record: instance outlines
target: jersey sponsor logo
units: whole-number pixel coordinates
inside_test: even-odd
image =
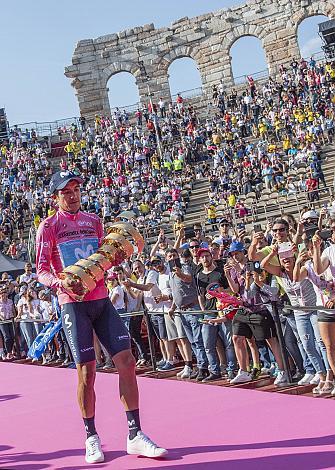
[[[72,333],[73,332],[69,329],[67,330],[68,334],[68,342],[72,351],[73,358],[76,359],[78,357],[76,347],[74,343],[74,341]]]
[[[86,348],[80,349],[80,352],[85,352],[90,351],[94,349],[94,347],[88,347]]]
[[[68,329],[71,328],[72,324],[73,324],[69,319],[69,314],[64,314],[64,322],[66,326]]]
[[[123,336],[119,336],[116,338],[120,341],[125,339],[129,339],[129,335],[121,335]]]
[[[46,248],[50,247],[50,242],[46,241],[42,241],[40,242],[36,242],[36,247],[39,247]]]
[[[94,250],[92,245],[87,245],[86,249],[85,251],[79,248],[76,248],[75,251],[75,256],[77,259],[77,260],[85,258],[85,259],[89,257],[90,255],[94,253]]]
[[[92,223],[93,222],[87,221],[78,221],[78,225],[81,226],[86,226],[91,227],[93,226]]]
[[[73,237],[77,237],[81,235],[93,235],[96,233],[94,229],[93,228],[91,229],[83,229],[70,231],[62,232],[57,235],[58,239],[64,238],[66,237],[68,238]]]

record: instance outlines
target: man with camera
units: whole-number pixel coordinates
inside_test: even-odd
[[[283,364],[276,335],[276,330],[274,321],[269,310],[271,307],[270,302],[277,299],[278,288],[270,286],[267,281],[267,275],[261,268],[259,262],[248,261],[243,244],[239,242],[232,242],[230,249],[231,260],[225,265],[225,271],[230,288],[235,294],[239,294],[243,301],[244,307],[238,310],[233,320],[233,339],[240,368],[236,377],[232,379],[230,383],[235,384],[247,382],[257,377],[260,373],[259,352],[255,341],[266,341],[272,349],[279,367],[279,372],[274,384],[278,385],[287,382],[287,377],[283,369]],[[249,373],[249,359],[247,347],[247,341],[250,348],[253,360],[253,370]]]
[[[263,231],[259,230],[254,230],[254,233],[251,244],[248,251],[248,256],[249,260],[256,261],[260,261],[266,257],[271,251],[271,247],[267,243]],[[283,243],[290,242],[289,233],[289,225],[286,220],[281,218],[277,218],[273,223],[272,228],[272,233],[273,241],[279,243]],[[275,265],[279,265],[278,257],[273,257],[270,262]]]
[[[169,263],[170,273],[170,284],[172,291],[173,304],[169,312],[172,316],[176,310],[183,312],[180,316],[175,316],[175,321],[180,318],[189,342],[196,356],[198,372],[192,378],[202,377],[207,370],[208,364],[203,342],[201,330],[201,325],[198,321],[199,315],[191,314],[192,310],[200,310],[197,292],[193,274],[192,265],[183,263],[179,259],[177,250],[171,249],[167,251],[166,259]],[[192,362],[191,351],[189,351],[190,355],[183,370],[176,375],[182,378],[190,378],[192,374]]]
[[[323,219],[326,214],[326,210],[324,207],[320,212],[320,216],[315,210],[311,210],[307,211],[303,214],[298,226],[295,242],[296,244],[300,243],[304,240],[311,240],[317,231],[319,237],[324,241],[326,241],[332,237],[332,229],[322,229]]]
[[[232,240],[232,238],[229,232],[231,225],[228,219],[222,218],[219,222],[219,235],[213,239],[213,242],[215,242],[225,246],[230,244]]]
[[[172,247],[172,242],[166,237],[163,229],[161,229],[157,239],[157,241],[153,246],[151,250],[150,255],[152,257],[156,255],[163,257],[165,256],[166,251],[170,244]]]
[[[228,374],[233,374],[236,366],[236,360],[231,333],[231,321],[228,320],[217,325],[209,322],[217,317],[217,312],[216,299],[208,293],[208,287],[214,284],[224,289],[228,288],[227,280],[213,259],[212,253],[208,249],[202,248],[198,250],[198,256],[202,267],[195,275],[199,303],[202,310],[205,311],[202,328],[202,333],[205,350],[209,365],[210,374],[206,377],[206,372],[200,369],[197,379],[198,381],[207,382],[219,379],[221,378],[220,364],[216,349],[217,336],[220,335],[225,351],[228,366],[227,370]]]
[[[304,376],[304,370],[312,370],[313,368],[304,348],[301,339],[299,335],[295,318],[293,312],[289,312],[282,316],[285,343],[287,348],[295,363],[297,368],[297,372],[293,378],[300,379]],[[271,233],[273,238],[272,242],[279,245],[282,254],[296,248],[290,239],[288,222],[282,218],[278,218],[274,220]],[[264,236],[263,232],[258,232],[253,235],[251,244],[248,251],[248,256],[250,260],[257,261],[261,261],[271,253],[272,247],[264,243]],[[280,265],[278,254],[271,257],[269,265],[279,267]],[[281,285],[281,280],[277,278],[279,285]],[[299,234],[299,225],[298,232]]]

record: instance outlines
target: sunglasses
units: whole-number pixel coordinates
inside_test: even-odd
[[[281,228],[273,229],[271,230],[275,233],[279,232],[281,233],[287,230],[286,229],[285,227],[279,227]]]
[[[222,286],[219,284],[213,284],[210,286],[210,290],[214,290],[219,288],[220,287]]]
[[[190,245],[190,249],[195,249],[200,248],[200,245]]]

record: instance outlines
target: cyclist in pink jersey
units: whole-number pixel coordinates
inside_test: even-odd
[[[62,312],[62,324],[75,361],[78,373],[78,401],[82,414],[87,435],[86,444],[86,463],[95,463],[104,461],[104,455],[101,448],[101,443],[95,427],[95,398],[94,385],[96,373],[96,365],[93,341],[93,330],[110,355],[119,373],[119,381],[120,397],[126,412],[129,430],[127,441],[127,453],[152,457],[161,457],[167,454],[166,450],[158,446],[141,431],[138,392],[135,370],[135,361],[131,352],[129,334],[124,324],[112,305],[103,281],[99,282],[93,291],[87,294],[81,302],[75,301],[64,291],[70,287],[78,295],[84,294],[81,283],[68,279],[60,280],[57,275],[65,267],[75,263],[78,259],[86,258],[97,250],[103,238],[103,229],[99,218],[95,215],[80,211],[80,185],[83,181],[77,174],[67,171],[61,171],[54,174],[50,183],[50,191],[54,196],[58,205],[58,212],[41,223],[38,229],[36,241],[36,266],[39,281],[49,287],[56,288]]]

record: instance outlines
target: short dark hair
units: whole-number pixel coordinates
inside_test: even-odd
[[[166,254],[170,253],[174,253],[178,254],[178,250],[174,248],[168,248],[165,253]]]
[[[136,263],[142,264],[140,265],[145,266],[145,264],[138,258],[134,260],[132,264],[132,270],[134,265]]]
[[[185,258],[193,258],[191,251],[188,249],[186,249],[182,251],[181,256]]]
[[[124,272],[124,268],[121,266],[115,266],[114,268],[114,272]]]
[[[278,224],[285,225],[285,226],[288,231],[289,227],[289,224],[286,219],[280,218],[276,218],[273,223],[273,225]]]

